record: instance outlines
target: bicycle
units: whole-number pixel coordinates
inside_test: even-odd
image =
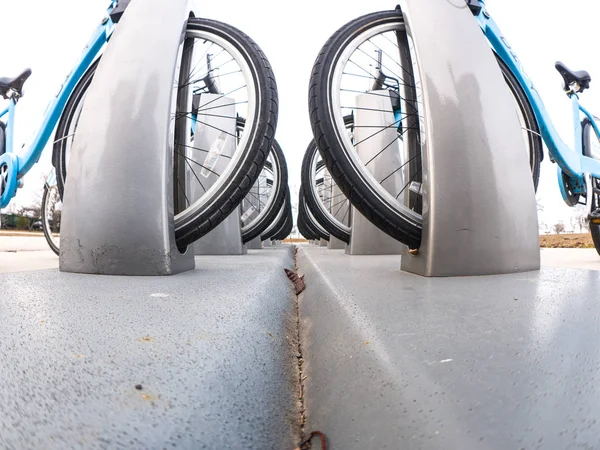
[[[411,36],[407,33],[401,8],[365,15],[345,25],[332,36],[322,49],[314,65],[310,83],[309,106],[313,134],[326,165],[339,187],[357,209],[383,231],[414,249],[419,248],[422,228],[422,171],[421,148],[424,141],[420,75],[414,67],[415,56]],[[565,92],[571,99],[576,136],[573,149],[561,140],[552,123],[539,95],[498,27],[485,8],[485,0],[465,0],[465,7],[469,8],[488,41],[515,102],[515,109],[522,128],[535,189],[538,183],[540,163],[543,157],[542,140],[546,143],[551,160],[557,163],[559,183],[563,199],[568,205],[585,204],[596,249],[600,252],[600,152],[598,120],[579,103],[579,94],[589,87],[591,78],[586,71],[572,71],[558,61],[555,66],[563,78]],[[379,148],[372,149],[369,159],[361,158],[357,146],[392,129],[396,135]],[[368,114],[362,109],[374,109],[385,118],[385,123],[357,132],[357,116]],[[399,160],[384,173],[375,174],[372,167],[385,152],[399,152]],[[358,108],[354,103],[359,95],[370,95],[382,105],[376,108]],[[354,129],[350,131],[349,116]]]
[[[180,248],[187,246],[214,228],[232,212],[247,194],[258,177],[270,150],[277,122],[277,87],[268,61],[258,46],[244,33],[226,24],[212,20],[190,17],[180,51],[179,70],[172,85],[164,89],[176,88],[171,116],[173,139],[174,202],[175,237]],[[17,103],[23,92],[23,85],[32,72],[28,69],[14,78],[0,78],[0,95],[10,102],[0,115],[9,117],[6,122],[0,121],[0,208],[6,207],[14,196],[25,175],[38,160],[51,135],[55,131],[52,154],[52,163],[56,170],[57,186],[62,199],[71,149],[86,94],[102,56],[129,4],[129,0],[111,0],[105,16],[93,34],[80,59],[48,107],[41,125],[30,146],[18,154],[14,152],[13,131]],[[193,139],[201,135],[206,147],[199,147]],[[197,184],[196,196],[188,195]],[[223,126],[214,125],[218,119]],[[237,126],[242,120],[244,127]]]

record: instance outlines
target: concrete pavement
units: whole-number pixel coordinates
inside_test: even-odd
[[[314,246],[302,246],[298,253],[298,270],[305,275],[306,288],[299,298],[300,330],[303,353],[304,404],[307,417],[305,430],[322,430],[327,436],[332,450],[437,449],[600,448],[600,423],[594,419],[600,415],[600,361],[598,328],[600,277],[592,270],[545,267],[538,271],[505,275],[447,278],[427,278],[400,271],[398,256],[348,256],[341,250],[329,250]],[[576,253],[549,251],[545,259],[557,255],[573,255],[576,264]]]
[[[17,272],[32,270],[36,270],[58,268],[58,258],[49,248],[43,233],[25,233],[27,232],[5,234],[0,232],[0,273]]]
[[[139,449],[185,448],[196,449],[255,449],[276,450],[296,448],[299,438],[298,413],[296,408],[298,373],[293,338],[295,332],[295,297],[283,268],[294,268],[290,246],[280,246],[264,250],[250,251],[244,256],[196,256],[196,270],[168,277],[132,277],[71,274],[50,270],[3,274],[0,278],[2,325],[0,333],[0,449],[124,448]],[[28,251],[32,259],[42,252]]]
[[[0,233],[0,273],[57,268],[59,258],[50,251],[43,234],[22,232],[20,233],[13,233],[9,236]],[[541,263],[543,267],[557,267],[592,270],[600,270],[600,255],[593,249],[563,249],[541,248]]]
[[[600,256],[595,249],[587,249],[575,248],[571,249],[553,248],[541,248],[541,263],[543,267],[557,267],[581,269],[594,270],[600,270]]]

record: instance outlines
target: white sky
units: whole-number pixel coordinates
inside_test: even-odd
[[[300,2],[284,2],[280,0],[253,0],[204,1],[196,0],[196,15],[228,22],[244,31],[258,43],[272,64],[279,88],[280,109],[277,138],[285,153],[291,177],[292,193],[297,191],[302,156],[311,137],[307,101],[308,81],[313,62],[322,45],[343,24],[363,14],[395,7],[396,2],[379,0],[307,0]],[[555,60],[561,60],[574,70],[585,69],[592,74],[592,88],[582,96],[582,103],[600,115],[600,59],[596,54],[600,5],[598,0],[488,0],[488,7],[540,93],[562,138],[572,144],[573,136],[570,103],[560,87],[561,79],[553,67]],[[108,4],[108,0],[0,0],[0,76],[13,76],[27,66],[34,70],[26,85],[24,98],[19,102],[15,144],[20,145],[29,140],[39,125],[46,106],[77,59]],[[537,198],[544,208],[540,215],[540,223],[551,225],[562,219],[568,225],[572,209],[563,204],[556,182],[556,168],[545,155]],[[25,205],[41,192],[43,176],[50,170],[50,152],[46,151],[41,161],[25,178],[26,187],[18,192],[14,204]]]

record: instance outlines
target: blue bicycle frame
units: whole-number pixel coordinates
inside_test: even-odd
[[[600,179],[600,160],[584,156],[580,112],[588,117],[595,132],[600,140],[600,130],[592,115],[583,107],[579,103],[579,96],[574,93],[570,95],[573,113],[575,133],[574,148],[569,147],[559,136],[553,124],[539,94],[534,87],[532,82],[523,69],[519,60],[496,24],[485,9],[485,0],[479,0],[479,4],[482,8],[477,17],[478,23],[495,52],[508,67],[519,83],[526,95],[534,113],[543,139],[553,160],[557,162],[561,171],[569,177],[575,193],[580,194],[586,194],[586,186],[584,174],[589,174]]]
[[[0,158],[0,167],[7,166],[6,173],[1,174],[7,178],[4,191],[0,197],[0,208],[6,207],[14,196],[19,183],[18,179],[22,178],[38,160],[63,112],[69,98],[79,81],[97,57],[110,38],[116,26],[109,17],[118,0],[111,0],[106,17],[95,31],[85,48],[80,59],[48,106],[42,123],[30,146],[18,155],[14,153],[14,146],[13,137],[16,106],[16,102],[14,98],[9,99],[9,105],[0,114],[0,118],[8,115],[5,132],[6,140],[5,152]]]

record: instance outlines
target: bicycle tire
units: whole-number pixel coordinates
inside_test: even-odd
[[[278,172],[277,185],[272,187],[275,191],[273,202],[269,206],[269,211],[261,216],[258,220],[253,221],[247,226],[242,228],[242,239],[243,243],[249,242],[256,237],[262,234],[275,219],[280,209],[285,204],[286,192],[288,181],[288,172],[284,154],[278,142],[274,139],[271,149],[272,161],[273,165],[272,170]]]
[[[543,143],[537,120],[530,103],[520,84],[514,75],[498,55],[494,53],[506,82],[521,111],[524,120],[528,138],[528,147],[529,159],[533,182],[535,191],[536,191],[539,183],[541,161],[543,160]]]
[[[271,239],[276,240],[283,240],[289,235],[293,228],[293,218],[290,210],[288,210],[286,215],[285,220],[282,226],[278,231]]]
[[[329,242],[330,236],[324,228],[317,222],[312,213],[307,207],[305,200],[304,192],[301,186],[299,197],[299,206],[298,204],[299,215],[301,214],[304,221],[306,227],[315,235],[319,238],[325,240]]]
[[[53,145],[52,156],[52,164],[55,169],[58,188],[62,200],[64,193],[64,185],[67,174],[67,158],[68,132],[74,119],[78,119],[75,114],[80,104],[83,100],[91,82],[101,57],[99,57],[89,67],[76,85],[67,102],[58,122]]]
[[[311,240],[316,240],[321,238],[307,225],[302,213],[299,211],[297,218],[297,225],[300,232],[306,239]]]
[[[591,121],[586,116],[582,122],[582,129],[583,155],[590,157],[594,157],[591,147],[591,143],[590,139],[593,133]],[[590,232],[594,246],[598,254],[600,255],[600,224],[596,224],[589,222],[589,226]],[[591,211],[593,212],[600,207],[600,193],[593,193],[592,200]],[[600,191],[600,179],[592,178],[592,186]],[[594,116],[595,120],[600,124],[600,119]]]
[[[47,242],[51,250],[59,257],[60,252],[59,248],[54,241],[51,234],[52,232],[49,226],[49,219],[47,216],[47,203],[49,198],[50,192],[50,186],[45,182],[41,205],[42,225],[43,232]]]
[[[309,144],[305,152],[301,168],[301,181],[304,192],[304,196],[307,206],[311,211],[313,215],[323,228],[333,236],[347,243],[350,241],[350,227],[342,227],[329,212],[324,210],[322,203],[317,193],[314,188],[311,180],[312,162],[318,150],[314,138]]]
[[[291,217],[290,210],[286,208],[283,216],[283,220],[277,228],[277,229],[269,239],[275,240],[280,238],[278,237],[284,232],[287,227]]]
[[[286,185],[286,189],[284,191],[284,201],[279,210],[276,216],[273,220],[271,224],[261,233],[260,237],[261,241],[269,239],[276,234],[283,225],[285,221],[286,211],[291,211],[291,205],[289,197],[289,189]]]
[[[598,254],[600,255],[600,225],[591,223],[589,224],[590,232],[594,246]]]
[[[215,190],[210,198],[200,204],[192,205],[175,216],[175,235],[178,246],[184,248],[208,233],[229,216],[249,192],[260,173],[273,143],[277,123],[278,105],[278,98],[276,82],[270,64],[260,48],[251,38],[236,28],[224,23],[209,19],[199,18],[190,18],[186,29],[191,32],[197,31],[213,35],[236,49],[242,56],[250,71],[254,89],[257,94],[257,102],[247,145],[228,179],[224,181],[221,189]],[[90,76],[89,80],[82,78],[76,87],[68,103],[73,99],[72,107],[64,112],[59,123],[70,124],[76,107],[89,85],[96,66],[92,66],[85,74]],[[62,191],[67,174],[65,145],[56,151],[57,180]],[[59,128],[64,134],[65,126]]]

